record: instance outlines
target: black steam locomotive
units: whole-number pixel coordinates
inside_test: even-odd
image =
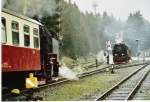
[[[113,47],[113,52],[112,50],[113,54],[113,60],[115,64],[123,64],[128,63],[131,58],[131,52],[127,46],[123,43],[118,43],[120,44],[115,44]]]

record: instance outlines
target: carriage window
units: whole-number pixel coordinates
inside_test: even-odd
[[[39,36],[38,38],[39,33],[38,35],[39,32],[37,28],[35,28],[33,29],[34,41],[34,48],[39,48]]]
[[[2,39],[2,43],[6,43],[7,42],[6,29],[6,22],[5,18],[2,17],[1,22],[1,39],[2,37],[1,41]]]
[[[28,25],[24,25],[24,32],[29,34],[30,29]]]
[[[30,47],[30,30],[29,26],[25,25],[24,26],[24,45],[28,47],[29,45]]]
[[[28,47],[29,45],[30,47],[30,36],[28,35],[24,35],[24,45]]]
[[[12,21],[12,38],[13,44],[18,45],[19,43],[19,23],[15,21]]]
[[[19,30],[19,26],[18,22],[14,21],[12,21],[12,29],[18,31]]]
[[[38,48],[39,46],[39,41],[38,37],[34,37],[34,48]]]
[[[38,35],[38,29],[34,28],[33,30],[33,34],[36,35]]]

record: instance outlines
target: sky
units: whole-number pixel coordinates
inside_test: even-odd
[[[93,4],[96,3],[98,5],[97,9],[97,13],[98,11],[101,15],[104,11],[108,12],[109,15],[113,14],[117,19],[122,19],[120,20],[125,21],[129,15],[131,11],[133,13],[139,10],[141,11],[141,13],[145,19],[149,21],[150,23],[150,0],[72,0],[72,2],[75,2],[78,6],[81,11],[86,12],[84,11],[94,12]]]

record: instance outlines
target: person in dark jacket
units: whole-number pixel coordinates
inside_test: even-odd
[[[53,75],[54,77],[58,77],[59,73],[59,66],[60,66],[58,62],[57,61],[54,63],[53,70]]]

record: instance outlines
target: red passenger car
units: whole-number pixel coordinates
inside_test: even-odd
[[[33,72],[36,76],[40,76],[39,75],[43,77],[51,76],[52,75],[48,75],[48,70],[51,70],[51,65],[47,66],[46,65],[50,64],[50,60],[48,57],[48,53],[53,53],[56,58],[54,59],[58,60],[57,58],[58,56],[54,52],[52,48],[53,46],[52,39],[56,39],[57,42],[57,38],[50,34],[45,31],[42,24],[39,22],[30,18],[21,15],[11,11],[4,9],[3,9],[1,15],[2,13],[1,26],[2,49],[2,86],[11,88],[15,88],[22,87],[22,85],[25,85],[25,78],[27,78],[29,73]],[[52,44],[49,46],[50,45],[46,43],[48,42]],[[42,77],[38,78],[41,79],[41,78]]]

